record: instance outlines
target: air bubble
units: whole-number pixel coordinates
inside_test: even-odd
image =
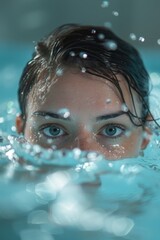
[[[108,7],[109,6],[109,2],[108,1],[104,1],[101,3],[101,7],[104,8]]]
[[[130,35],[129,35],[131,40],[135,41],[137,38],[135,34],[134,33],[130,33]]]
[[[59,110],[58,113],[59,114],[65,118],[68,118],[70,116],[70,112],[67,108],[63,108]]]
[[[112,14],[117,17],[118,15],[119,17],[119,13],[117,11],[113,11]]]
[[[145,38],[143,37],[139,37],[139,41],[141,42],[144,42],[145,40]]]

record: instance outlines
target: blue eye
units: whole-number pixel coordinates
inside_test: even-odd
[[[52,126],[44,127],[43,128],[41,131],[43,132],[45,136],[54,138],[59,137],[63,135],[65,135],[65,131],[61,128],[59,126],[53,125]]]
[[[119,137],[124,131],[125,130],[121,127],[114,125],[110,124],[112,125],[109,125],[103,128],[103,131],[102,129],[101,134],[105,135],[105,136],[114,138],[115,137]]]

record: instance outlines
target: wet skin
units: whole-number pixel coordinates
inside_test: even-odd
[[[43,101],[41,97],[42,95],[38,90],[40,87],[34,86],[29,95],[27,107],[27,118],[24,131],[24,136],[28,142],[41,145],[43,147],[48,148],[52,145],[55,145],[58,150],[63,148],[67,149],[79,148],[82,150],[91,150],[96,151],[104,155],[108,159],[118,159],[138,156],[141,149],[145,149],[150,139],[144,133],[150,134],[147,128],[135,126],[131,121],[127,113],[122,104],[122,101],[116,88],[111,82],[99,77],[85,73],[71,71],[67,71],[61,76],[54,78],[50,87],[46,86],[43,89]],[[117,77],[121,86],[127,107],[134,113],[133,105],[129,91],[123,76],[117,76]],[[137,112],[140,117],[141,115],[141,105],[135,92],[133,94]],[[17,123],[16,123],[18,132],[22,132],[23,122],[21,118],[17,116]],[[61,113],[66,108],[66,115]],[[44,96],[44,92],[46,91],[45,99]]]

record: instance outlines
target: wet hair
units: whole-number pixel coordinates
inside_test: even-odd
[[[56,73],[58,69],[63,69],[63,67],[80,69],[81,71],[101,77],[113,83],[119,92],[123,103],[125,103],[124,96],[117,77],[117,74],[121,74],[125,79],[129,89],[134,109],[134,113],[129,110],[127,113],[133,123],[138,126],[143,126],[145,123],[148,115],[151,115],[149,104],[150,81],[148,73],[145,68],[142,60],[137,50],[133,46],[116,36],[111,30],[104,27],[96,26],[84,26],[76,24],[67,24],[57,28],[53,32],[36,44],[32,58],[25,67],[19,83],[18,96],[19,103],[21,114],[24,119],[26,118],[26,111],[27,101],[29,94],[36,83],[41,80],[39,76],[39,72]],[[138,116],[133,95],[133,90],[136,92],[142,105],[142,111],[141,116]]]

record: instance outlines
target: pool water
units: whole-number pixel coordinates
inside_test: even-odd
[[[14,88],[9,85],[5,85],[5,81],[1,83],[9,94],[1,93],[0,136],[0,191],[1,195],[0,200],[0,239],[7,240],[67,240],[71,239],[82,240],[118,240],[159,240],[160,232],[160,139],[158,130],[153,136],[152,140],[143,156],[136,158],[113,161],[106,160],[103,156],[93,152],[86,152],[79,149],[57,151],[43,149],[37,145],[31,145],[23,142],[23,136],[17,136],[14,121],[18,109],[13,90],[16,90],[18,81],[14,79],[18,76],[24,62],[28,57],[28,51],[22,53],[19,52],[19,56],[23,61],[17,61],[18,70],[13,77],[14,83]],[[157,81],[153,100],[156,99],[157,106],[154,113],[158,115],[159,111],[158,106],[159,102],[157,98],[159,90]],[[8,78],[12,78],[7,71],[5,76],[3,65],[3,72],[1,69],[1,76]]]
[[[61,151],[45,150],[37,145],[34,146],[24,142],[22,136],[17,138],[13,121],[17,111],[17,107],[15,101],[10,101],[3,105],[3,120],[1,116],[0,169],[1,173],[0,178],[0,190],[1,194],[0,203],[0,222],[1,228],[0,233],[1,239],[16,239],[27,240],[74,239],[132,239],[148,240],[151,239],[158,240],[160,231],[160,158],[159,154],[160,142],[159,136],[155,135],[150,144],[143,157],[113,161],[106,160],[103,156],[93,152],[82,152],[80,149],[66,150]]]

